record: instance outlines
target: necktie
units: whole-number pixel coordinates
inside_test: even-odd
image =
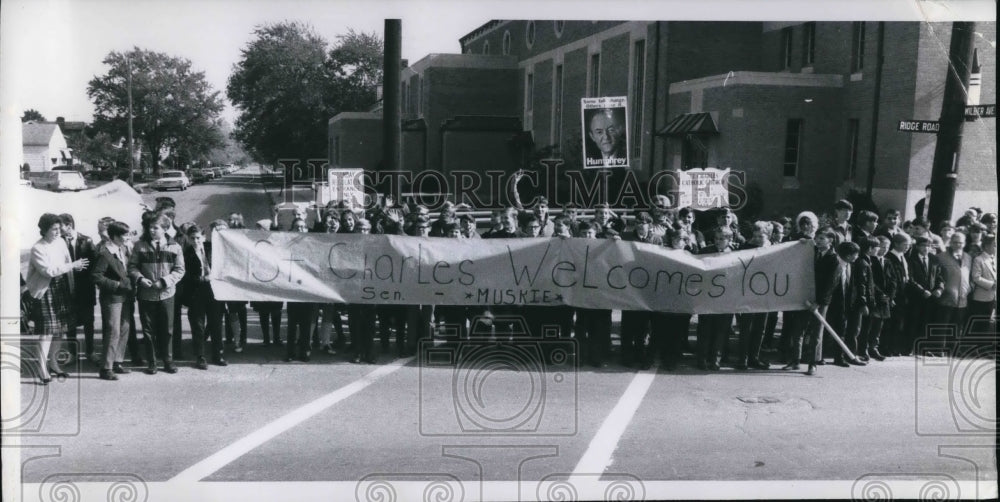
[[[208,276],[210,272],[210,268],[205,256],[204,249],[201,245],[197,248],[198,252],[198,257],[202,265],[202,272],[201,277],[203,278]]]
[[[74,239],[70,238],[67,238],[66,240],[70,253],[71,262],[76,260],[76,252]]]

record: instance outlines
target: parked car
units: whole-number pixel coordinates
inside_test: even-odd
[[[194,183],[205,182],[209,180],[208,176],[204,170],[200,168],[191,168],[188,173],[190,180]]]
[[[165,190],[172,189],[185,190],[192,184],[184,172],[180,171],[168,170],[170,171],[163,171],[158,179],[151,183],[150,187],[157,190]]]
[[[19,186],[32,187],[33,187],[33,184],[31,180],[22,178],[19,178],[18,182]]]
[[[71,170],[53,170],[43,172],[33,173],[29,173],[29,179],[34,187],[36,188],[54,191],[78,191],[87,189],[88,187],[83,176],[79,171]]]
[[[222,168],[220,167],[212,167],[211,170],[215,173],[216,177],[216,178],[220,178],[225,174]]]

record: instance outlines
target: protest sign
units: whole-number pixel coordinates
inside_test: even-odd
[[[729,206],[729,200],[728,177],[731,169],[703,168],[683,170],[677,172],[679,190],[678,207],[690,207],[701,210]]]
[[[699,313],[760,312],[803,309],[814,296],[812,241],[790,243],[718,255],[695,256],[686,252],[648,244],[623,241],[575,239],[510,239],[472,240],[376,235],[292,233],[225,229],[213,237],[212,287],[217,300],[233,300],[379,304],[496,305],[529,305]]]
[[[352,209],[357,210],[365,207],[364,181],[363,176],[365,172],[361,169],[351,169],[329,168],[327,172],[327,182],[319,188],[316,199],[317,204],[324,205],[332,201],[336,203],[344,202]]]
[[[620,97],[581,98],[581,106],[584,168],[616,168],[629,167],[629,150],[627,97]]]

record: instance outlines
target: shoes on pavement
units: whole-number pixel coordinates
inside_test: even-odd
[[[352,360],[352,362],[356,364],[360,364],[362,361],[361,357],[359,356],[355,356]]]
[[[770,368],[770,364],[759,360],[748,363],[750,364],[748,365],[752,368],[760,370],[769,370]]]
[[[153,375],[157,374],[158,370],[155,364],[150,364],[143,372],[149,375]]]
[[[749,368],[748,364],[744,363],[740,363],[735,365],[734,364],[734,369],[743,371],[744,370],[748,370]]]
[[[228,366],[228,365],[227,361],[223,358],[222,357],[218,357],[213,359],[213,364],[219,366]]]
[[[884,356],[876,349],[872,349],[867,352],[869,353],[868,354],[869,358],[874,359],[878,361],[883,361],[885,360],[885,356]]]
[[[99,378],[103,380],[113,381],[117,381],[118,377],[110,370],[104,369],[99,370]]]
[[[146,362],[143,358],[139,357],[140,358],[133,358],[130,363],[134,366],[139,367],[146,366]]]
[[[208,366],[206,361],[204,357],[199,357],[195,365],[196,368],[202,370],[207,370]]]
[[[295,358],[291,356],[286,356],[284,360],[284,362],[289,363],[295,361]]]
[[[242,344],[237,344],[234,349],[234,352],[238,353],[242,353],[244,349]]]
[[[800,370],[800,364],[798,363],[790,363],[781,368],[783,369],[781,370],[788,370],[795,371]]]
[[[835,366],[844,367],[846,368],[851,366],[846,361],[840,360],[835,360],[834,364]]]
[[[816,371],[816,365],[812,364],[810,364],[805,374],[809,376],[815,375]]]
[[[120,363],[114,363],[112,369],[112,371],[116,374],[128,374],[132,371],[126,368]]]
[[[823,360],[822,359],[815,361],[814,365],[817,366],[822,366],[826,364],[827,363]]]
[[[853,359],[848,361],[849,365],[862,366],[867,366],[866,362],[860,359]]]
[[[866,362],[870,360],[869,359],[868,355],[864,354],[859,354],[857,357],[858,360]]]
[[[707,369],[710,371],[719,371],[722,369],[721,368],[719,364],[714,362],[711,362],[707,364]]]
[[[169,374],[175,374],[178,372],[178,368],[171,362],[167,362],[164,366],[164,371]]]

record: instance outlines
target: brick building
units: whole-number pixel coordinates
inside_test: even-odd
[[[583,134],[580,115],[581,97],[628,96],[630,170],[642,184],[661,171],[707,166],[744,171],[755,212],[765,216],[806,208],[823,210],[851,190],[867,191],[869,184],[876,204],[904,208],[909,217],[929,180],[936,135],[896,131],[900,119],[937,120],[940,115],[951,23],[880,22],[728,22],[490,21],[461,38],[462,55],[430,55],[405,70],[402,77],[402,167],[411,171],[434,170],[445,173],[461,168],[514,170],[521,167],[530,150],[563,158],[565,170],[581,169]],[[970,205],[997,208],[995,118],[966,122],[955,211]],[[982,103],[995,103],[995,23],[978,23],[975,44],[982,67]]]

